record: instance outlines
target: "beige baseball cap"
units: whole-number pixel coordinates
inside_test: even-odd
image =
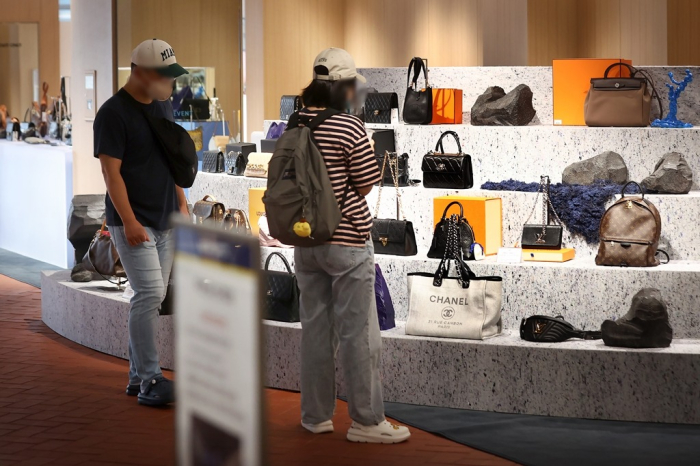
[[[167,42],[153,38],[155,39],[143,41],[132,51],[131,62],[135,65],[146,68],[154,69],[164,76],[175,78],[188,73],[182,66],[178,64],[173,49]]]
[[[354,60],[350,54],[344,49],[331,47],[324,50],[318,54],[314,61],[314,79],[333,81],[345,79],[356,79],[363,83],[367,81],[362,75],[358,74]],[[322,66],[328,69],[328,74],[317,74],[316,70],[318,66]]]

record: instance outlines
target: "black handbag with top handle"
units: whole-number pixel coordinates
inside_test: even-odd
[[[458,238],[463,260],[474,260],[474,254],[471,246],[475,243],[475,238],[473,230],[467,219],[464,216],[464,212],[462,204],[457,201],[454,201],[447,205],[442,215],[441,219],[435,227],[433,237],[427,256],[431,258],[441,259],[445,257],[445,252],[448,242],[450,219],[448,212],[452,206],[459,206],[459,213],[457,217],[459,227]]]
[[[548,176],[541,176],[540,184],[534,206],[532,211],[525,223],[521,239],[521,247],[524,249],[562,249],[563,228],[561,222],[551,203],[550,196],[550,180]],[[540,224],[533,224],[529,223],[535,212],[540,195],[543,197],[542,202],[542,219]]]
[[[417,245],[412,222],[406,220],[402,207],[401,198],[396,171],[396,167],[398,163],[397,158],[391,158],[387,155],[383,161],[381,170],[382,180],[380,183],[377,202],[371,232],[371,236],[374,246],[375,254],[380,254],[406,256],[417,255]],[[398,208],[398,214],[402,218],[382,219],[378,219],[378,214],[387,165],[396,191],[396,200]]]
[[[427,61],[419,57],[414,57],[409,64],[408,68],[407,85],[407,90],[404,102],[403,115],[403,121],[408,124],[430,124],[432,120],[432,88],[429,86]],[[419,90],[417,82],[422,71],[424,75],[425,87]],[[410,78],[413,73],[413,79]]]
[[[374,92],[368,92],[365,98],[364,109],[365,123],[382,124],[391,124],[391,114],[393,109],[397,109],[398,113],[398,97],[396,93]]]
[[[427,188],[468,189],[473,187],[473,177],[471,157],[470,155],[463,153],[458,135],[453,131],[447,131],[442,134],[437,143],[434,151],[431,151],[423,157],[421,169],[423,173],[423,185]],[[455,139],[457,146],[457,153],[445,153],[443,147],[443,139],[449,135]]]
[[[265,310],[264,319],[285,322],[299,322],[299,291],[296,278],[287,259],[281,253],[274,252],[269,254],[265,262],[264,271],[266,288],[265,293]],[[273,256],[281,257],[287,271],[283,272],[269,270],[269,265]]]

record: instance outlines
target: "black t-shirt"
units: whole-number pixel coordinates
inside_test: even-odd
[[[169,216],[178,209],[176,186],[167,166],[165,156],[142,111],[143,108],[151,115],[174,121],[172,105],[169,100],[164,102],[155,101],[148,105],[140,103],[122,88],[102,105],[97,114],[93,125],[94,135],[94,157],[102,154],[122,160],[120,172],[125,184],[130,204],[137,220],[144,226],[162,230],[169,228]],[[122,221],[107,193],[106,198],[106,218],[108,226],[123,226]]]

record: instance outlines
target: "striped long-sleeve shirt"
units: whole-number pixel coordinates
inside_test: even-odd
[[[342,215],[341,222],[328,244],[363,247],[368,238],[372,225],[372,216],[365,198],[356,189],[373,185],[379,181],[380,175],[376,159],[363,124],[359,118],[346,114],[338,114],[328,118],[314,130],[314,137],[325,162],[335,195],[340,204],[347,190],[347,196],[341,207]],[[303,110],[300,114],[315,117],[317,112]]]

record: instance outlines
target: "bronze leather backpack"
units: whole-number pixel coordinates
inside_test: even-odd
[[[657,208],[645,198],[641,187],[635,182],[628,182],[622,189],[622,197],[609,208],[602,217],[600,227],[600,239],[599,250],[595,260],[597,265],[640,267],[658,266],[660,262],[656,257],[661,231],[661,219]],[[636,185],[641,193],[641,197],[633,197],[625,196],[626,188],[631,185]]]

